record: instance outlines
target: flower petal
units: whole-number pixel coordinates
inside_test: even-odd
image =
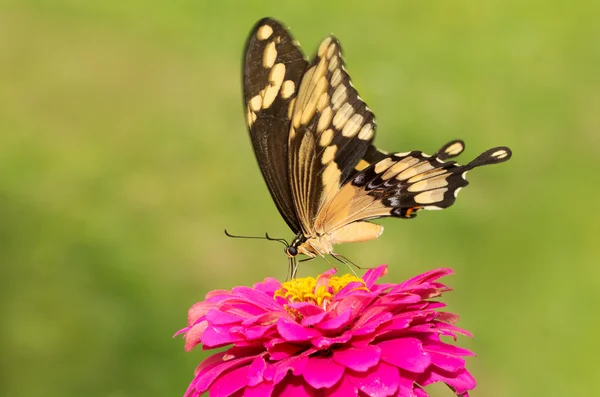
[[[208,322],[203,321],[191,327],[191,329],[186,333],[185,338],[186,339],[185,344],[185,348],[184,346],[185,351],[190,351],[194,347],[201,342],[201,339],[208,326]]]
[[[330,357],[321,357],[317,356],[310,358],[304,370],[303,376],[307,383],[314,388],[318,389],[323,388],[329,388],[335,385],[340,380],[344,373],[344,367],[338,364]]]
[[[276,290],[280,288],[281,287],[281,283],[277,280],[273,278],[269,277],[270,278],[266,278],[263,282],[254,284],[254,289],[264,293],[268,296],[273,297]]]
[[[325,390],[325,397],[345,397],[358,396],[358,390],[347,378],[343,377],[340,382],[338,382],[334,387]]]
[[[281,336],[283,338],[287,341],[292,341],[296,342],[307,341],[321,334],[319,332],[311,328],[306,328],[296,323],[283,318],[278,321],[277,326],[277,330]]]
[[[424,351],[423,346],[421,341],[415,338],[402,338],[400,339],[394,339],[381,342],[376,346],[381,347],[381,359],[388,363],[409,371],[419,373],[424,372],[431,363],[431,357],[428,352]]]
[[[379,278],[383,276],[387,273],[387,265],[382,265],[372,269],[370,269],[364,274],[363,279],[364,280],[367,287],[367,288],[371,289],[372,287]]]
[[[465,361],[463,358],[434,352],[429,352],[432,359],[432,364],[446,371],[452,372],[456,372],[465,367]]]
[[[311,340],[313,346],[319,349],[325,349],[330,347],[335,344],[340,344],[345,343],[351,340],[353,336],[351,332],[345,332],[339,336],[331,337],[319,336]]]
[[[285,378],[291,369],[293,375],[298,376],[302,375],[308,363],[309,355],[315,352],[315,349],[309,349],[297,355],[287,358],[268,366],[264,374],[265,379],[274,381],[273,383],[277,384]]]
[[[322,330],[329,331],[336,331],[347,326],[351,321],[351,311],[348,309],[335,316],[335,313],[329,312],[330,318],[319,323],[315,324],[315,328]],[[332,314],[335,317],[331,317]]]
[[[190,389],[195,390],[200,394],[205,392],[221,374],[228,371],[248,363],[254,359],[254,356],[249,356],[236,359],[232,359],[221,364],[208,368],[204,371],[201,371],[196,377],[190,386],[189,391]]]
[[[374,366],[379,362],[381,355],[381,351],[379,347],[371,345],[361,349],[351,348],[336,350],[334,352],[333,357],[336,362],[354,371],[363,372]]]
[[[248,386],[255,386],[263,381],[263,374],[266,367],[266,363],[263,357],[259,356],[254,359],[251,364],[249,368],[248,377]]]
[[[210,387],[209,391],[210,397],[226,397],[230,396],[247,385],[247,377],[250,366],[244,366],[226,373],[218,378]]]
[[[271,382],[263,382],[255,386],[249,386],[245,388],[243,396],[246,397],[269,397],[272,395],[275,385]]]
[[[453,373],[435,369],[426,372],[418,381],[419,385],[425,386],[437,382],[443,382],[454,389],[455,389],[457,395],[462,395],[476,386],[476,382],[469,372],[465,368],[457,372],[459,373]]]
[[[274,338],[265,343],[265,346],[272,360],[278,361],[293,355],[305,349],[306,347],[298,344],[290,343],[282,339]]]
[[[310,387],[301,377],[287,377],[281,384],[277,385],[272,395],[279,396],[304,397],[315,397],[315,390]]]
[[[371,397],[382,397],[394,395],[398,388],[400,380],[399,370],[395,367],[381,361],[376,367],[369,371],[362,373],[353,372],[348,374],[348,377],[351,383],[355,385],[359,390]]]
[[[314,316],[320,314],[326,315],[326,312],[322,308],[312,303],[306,302],[293,302],[286,304],[290,307],[296,310],[305,317]]]
[[[413,288],[419,285],[432,282],[444,276],[450,275],[454,273],[452,269],[446,268],[441,268],[439,269],[435,269],[412,278],[401,283],[399,285],[402,289],[406,289]]]

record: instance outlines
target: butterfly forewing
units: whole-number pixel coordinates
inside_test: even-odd
[[[275,203],[285,221],[294,232],[299,232],[300,226],[294,208],[289,182],[288,165],[288,139],[293,103],[307,64],[303,54],[291,35],[279,22],[266,17],[255,25],[248,39],[244,58],[243,75],[244,102],[246,119],[256,157],[264,178]]]
[[[315,217],[323,205],[336,195],[343,181],[351,174],[370,146],[375,133],[375,123],[373,115],[352,85],[350,78],[344,68],[340,44],[334,37],[328,37],[321,44],[314,59],[308,67],[301,83],[294,107],[289,137],[289,170],[291,181],[292,194],[302,229],[307,234],[312,234]]]

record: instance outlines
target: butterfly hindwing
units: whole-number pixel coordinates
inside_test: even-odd
[[[466,165],[460,165],[452,161],[445,161],[461,152],[464,147],[461,141],[454,141],[441,148],[433,157],[418,151],[392,154],[374,164],[357,175],[350,183],[355,186],[362,188],[366,194],[382,201],[383,205],[390,210],[389,216],[402,217],[414,217],[418,209],[443,209],[452,205],[455,201],[458,193],[463,187],[467,186],[466,173],[475,167],[503,162],[510,158],[511,154],[509,148],[501,147],[488,150]]]
[[[342,187],[336,197],[326,204],[316,220],[315,227],[319,233],[329,233],[354,222],[385,217],[413,218],[420,209],[434,210],[447,208],[453,204],[459,191],[467,185],[466,173],[472,169],[480,166],[505,162],[511,157],[511,150],[505,147],[499,147],[488,150],[466,165],[460,165],[452,161],[445,161],[446,158],[453,157],[460,147],[455,146],[453,151],[446,150],[453,142],[438,151],[434,157],[419,151],[390,154],[373,163],[358,173]]]
[[[303,54],[291,35],[279,22],[269,18],[265,18],[258,22],[251,32],[247,42],[243,63],[243,80],[245,115],[255,154],[264,178],[275,203],[285,221],[294,232],[299,232],[300,226],[294,208],[289,182],[288,167],[288,139],[293,103],[307,64]]]
[[[301,83],[294,107],[289,137],[289,172],[291,179],[292,194],[302,228],[305,233],[312,233],[314,220],[321,207],[337,193],[343,182],[351,173],[371,145],[375,132],[375,123],[374,116],[354,88],[343,65],[341,46],[335,38],[330,36],[321,43],[314,59],[308,67]]]

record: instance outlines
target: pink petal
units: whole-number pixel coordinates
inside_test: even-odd
[[[199,373],[190,386],[190,389],[195,389],[201,394],[205,392],[221,374],[228,371],[244,365],[251,361],[256,357],[250,356],[230,360],[215,366],[203,372]]]
[[[273,297],[276,290],[277,290],[281,287],[281,283],[277,280],[273,278],[269,277],[270,278],[266,278],[263,282],[254,284],[254,289],[263,293],[270,297]]]
[[[248,365],[228,372],[220,377],[210,386],[209,393],[211,397],[226,397],[230,396],[247,385],[247,376],[249,369]]]
[[[344,377],[334,387],[325,390],[325,397],[345,397],[358,396],[358,390],[349,380]]]
[[[353,325],[352,331],[354,335],[363,335],[372,333],[376,331],[378,327],[390,320],[392,318],[392,314],[388,312],[382,312],[369,317],[366,321],[362,321],[362,318]]]
[[[327,331],[336,331],[347,326],[350,322],[351,318],[351,310],[346,310],[336,316],[315,325],[315,329],[316,328]],[[333,312],[329,312],[330,315],[335,315]]]
[[[459,356],[474,356],[474,353],[466,349],[464,349],[454,345],[448,344],[439,340],[439,336],[435,335],[436,339],[428,338],[423,341],[424,345],[424,350],[448,355]]]
[[[195,325],[186,333],[185,338],[186,339],[185,344],[185,351],[190,351],[194,347],[201,342],[201,339],[205,331],[208,326],[208,322],[204,321]]]
[[[232,335],[226,327],[222,327],[208,326],[202,336],[201,341],[205,348],[212,348],[224,346],[235,342],[242,339],[238,336]]]
[[[257,325],[263,326],[274,325],[281,316],[283,314],[280,312],[268,312],[259,315],[244,319],[242,325],[246,326]]]
[[[333,356],[334,360],[345,367],[358,372],[362,372],[366,371],[377,364],[379,362],[381,355],[381,351],[379,347],[370,345],[362,349],[350,348],[335,350]]]
[[[296,310],[305,317],[308,317],[326,313],[322,308],[312,303],[304,302],[293,302],[286,304],[290,307]]]
[[[236,324],[241,323],[244,319],[244,317],[231,313],[213,309],[209,311],[206,315],[206,320],[213,325],[223,325]]]
[[[249,386],[245,388],[243,396],[246,397],[269,397],[272,395],[275,385],[271,382],[264,382],[254,386]]]
[[[363,279],[364,280],[367,287],[367,288],[372,289],[372,287],[378,279],[385,275],[387,272],[387,265],[382,265],[373,269],[370,269],[364,274]]]
[[[356,295],[348,296],[339,300],[336,299],[332,306],[331,305],[330,310],[335,310],[341,312],[350,309],[352,318],[356,318],[356,317],[364,312],[365,308],[367,308],[375,298],[375,297],[369,294],[361,295],[354,294]]]
[[[281,384],[277,385],[273,394],[274,396],[293,397],[315,397],[315,391],[308,385],[304,382],[302,378],[298,377],[288,377]]]
[[[293,375],[297,376],[302,375],[308,363],[309,356],[315,352],[315,349],[309,349],[299,354],[272,364],[265,369],[264,378],[273,381],[276,385],[284,379],[291,369]]]
[[[216,307],[216,304],[203,301],[194,304],[188,311],[188,326],[194,325],[197,320],[202,317],[206,315],[208,311]]]
[[[432,352],[430,353],[432,360],[432,364],[446,371],[452,372],[456,372],[461,369],[465,367],[465,361],[462,357],[453,356]]]
[[[363,373],[352,372],[347,375],[351,383],[355,385],[359,390],[371,397],[381,397],[390,396],[394,394],[398,388],[400,380],[399,372],[397,368],[381,361],[378,365],[371,370]]]
[[[263,357],[259,356],[254,359],[251,364],[249,368],[248,375],[248,386],[255,386],[263,381],[263,374],[266,368],[266,363]]]
[[[278,361],[293,355],[306,348],[306,347],[301,345],[290,343],[282,339],[272,339],[265,344],[266,347],[272,360]]]
[[[453,270],[448,268],[442,268],[440,269],[436,269],[417,276],[410,279],[404,282],[399,284],[403,289],[407,289],[412,288],[421,284],[429,283],[442,277],[447,275],[454,274]]]
[[[301,321],[301,325],[305,327],[311,327],[321,322],[329,313],[324,311],[320,312],[322,313],[317,313],[317,314],[304,317]]]
[[[319,349],[325,349],[330,347],[335,344],[340,344],[348,342],[354,337],[351,332],[346,331],[342,335],[338,336],[332,337],[319,336],[311,340],[313,346]]]
[[[253,303],[258,306],[268,310],[282,310],[281,306],[276,303],[273,299],[273,297],[249,287],[236,287],[231,290],[235,295],[243,298],[248,301]]]
[[[476,386],[476,382],[469,372],[464,368],[457,373],[453,373],[440,370],[431,370],[426,372],[418,381],[419,385],[425,386],[437,382],[443,382],[455,389],[457,395],[461,395],[472,389]]]
[[[421,373],[431,364],[431,357],[428,352],[424,351],[421,341],[415,338],[401,338],[380,342],[377,346],[381,348],[381,359],[388,363],[412,372]]]
[[[295,342],[307,341],[321,334],[319,332],[311,328],[306,328],[294,322],[282,318],[278,321],[277,325],[277,329],[282,338],[284,338],[286,341]]]
[[[344,367],[334,362],[331,357],[321,357],[317,356],[310,358],[304,370],[303,376],[307,383],[314,388],[318,389],[323,388],[329,388],[336,384],[340,380],[344,373]]]

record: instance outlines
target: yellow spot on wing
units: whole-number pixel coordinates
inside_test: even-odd
[[[317,132],[319,132],[323,131],[327,128],[328,128],[331,122],[333,116],[333,112],[331,108],[332,107],[327,107],[322,111],[317,127]],[[333,131],[331,130],[327,130],[330,131],[330,134],[329,141],[333,135]],[[325,133],[321,136],[321,142],[323,142],[323,137]],[[326,146],[330,143],[328,143],[324,145],[321,143],[322,146]]]
[[[408,187],[408,192],[419,192],[438,188],[443,187],[448,185],[447,179],[448,175],[443,175],[437,177],[424,180],[413,184]]]
[[[268,25],[263,25],[258,29],[257,34],[257,38],[262,41],[267,39],[272,35],[273,31],[272,27]]]
[[[323,153],[321,161],[322,161],[322,164],[327,164],[331,162],[334,158],[337,151],[337,146],[335,145],[331,145],[326,148]]]
[[[491,156],[497,159],[502,159],[506,157],[507,157],[508,153],[506,150],[499,150],[495,152],[491,154]]]
[[[389,168],[394,162],[391,158],[386,158],[376,163],[375,168],[375,172],[378,174]]]
[[[268,69],[269,68],[273,67],[274,64],[277,56],[277,52],[275,43],[271,41],[271,42],[267,44],[263,53],[263,66]]]
[[[396,179],[399,180],[405,180],[414,176],[422,173],[429,170],[433,169],[433,165],[430,164],[432,163],[427,162],[423,162],[421,163],[416,165],[404,171],[398,175],[397,175]]]
[[[337,70],[333,71],[331,78],[331,84],[333,87],[337,87],[341,81],[342,74],[340,69],[335,69]]]
[[[332,40],[331,37],[328,37],[323,40],[318,49],[317,53],[319,57],[323,57],[324,56],[327,49]]]
[[[368,140],[372,138],[374,131],[373,127],[371,123],[366,123],[361,129],[358,135],[358,138],[362,140]]]
[[[317,110],[321,112],[322,112],[327,105],[329,105],[329,96],[327,92],[323,92],[319,98],[318,102],[317,103]]]
[[[290,80],[286,80],[282,85],[281,90],[281,94],[282,98],[286,99],[290,97],[294,94],[295,90],[295,85],[294,81]]]
[[[255,95],[249,102],[250,108],[255,112],[256,112],[261,109],[263,99],[261,95]]]
[[[439,202],[443,200],[444,193],[449,189],[446,188],[441,188],[433,190],[427,191],[419,194],[414,197],[415,202],[422,204],[430,204]]]
[[[262,106],[264,109],[268,108],[272,104],[276,97],[280,89],[283,82],[286,66],[282,63],[277,63],[271,70],[269,77],[269,85],[266,89],[263,98],[263,102]]]
[[[463,151],[464,149],[463,143],[457,142],[448,147],[444,152],[450,156],[454,156]]]
[[[348,89],[343,85],[339,85],[333,93],[331,99],[333,107],[335,110],[339,109],[342,104],[346,99],[347,95],[346,90]]]
[[[371,164],[362,158],[355,167],[355,170],[360,171],[361,171],[366,168]]]
[[[331,142],[333,138],[334,132],[332,129],[327,129],[321,134],[319,144],[323,147],[328,146]]]
[[[399,173],[412,166],[417,163],[418,163],[419,159],[412,157],[407,157],[396,163],[387,170],[382,177],[382,179],[386,180],[391,178],[395,176]]]
[[[363,116],[359,114],[354,114],[348,121],[345,125],[342,131],[342,135],[346,137],[353,137],[359,130],[362,125],[364,118]]]
[[[341,107],[334,116],[333,120],[333,124],[338,130],[342,128],[355,111],[350,104],[346,101]]]

